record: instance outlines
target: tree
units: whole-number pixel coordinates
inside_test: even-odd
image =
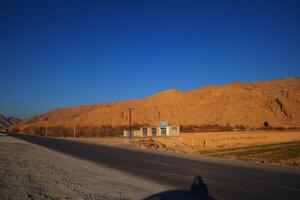
[[[268,128],[269,126],[269,124],[266,120],[263,124],[265,128]]]

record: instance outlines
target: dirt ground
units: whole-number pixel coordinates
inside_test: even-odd
[[[294,131],[296,132],[288,131],[239,131],[241,132],[235,131],[237,132],[217,132],[195,133],[183,133],[178,137],[161,137],[133,138],[131,141],[127,138],[117,137],[83,138],[68,138],[66,139],[76,140],[99,144],[126,145],[133,145],[135,146],[149,148],[146,144],[150,142],[159,144],[160,143],[163,145],[161,146],[170,149],[175,148],[180,152],[191,153],[197,152],[200,150],[207,150],[222,149],[242,147],[246,147],[255,145],[272,144],[289,142],[300,141],[300,131]]]
[[[257,161],[263,163],[268,162],[266,163],[271,163],[275,164],[284,165],[300,166],[300,142],[287,142],[285,143],[268,144],[262,145],[258,145],[246,147],[230,148],[225,149],[205,150],[199,152],[199,153],[210,156],[226,158],[231,159],[248,160]]]
[[[164,191],[170,189],[166,186],[148,181],[102,165],[68,156],[9,136],[0,135],[0,200],[17,199],[95,199],[141,199],[158,192]]]
[[[77,140],[99,144],[125,145],[129,145],[144,149],[149,149],[174,152],[178,153],[201,154],[221,157],[233,159],[254,160],[261,162],[267,162],[292,165],[300,165],[300,152],[295,150],[298,148],[297,144],[290,145],[291,142],[300,142],[300,131],[241,131],[239,132],[218,132],[196,133],[183,133],[178,137],[134,138],[130,140],[127,138],[116,137],[112,138],[77,138],[73,140]],[[285,147],[291,151],[286,151],[286,155],[282,153],[274,159],[270,159],[270,156],[264,157],[261,154],[268,155],[272,154]],[[241,156],[233,152],[240,152],[241,150],[245,151],[247,148],[247,156]],[[277,149],[271,148],[265,145],[273,145],[277,143]],[[259,156],[256,150],[250,149],[260,147]]]

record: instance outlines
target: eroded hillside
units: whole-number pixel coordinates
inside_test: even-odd
[[[21,120],[17,118],[12,116],[10,117],[5,117],[4,115],[0,114],[0,130],[3,129],[9,128],[9,127],[14,125],[20,122]]]
[[[132,120],[134,124],[142,124],[157,125],[161,121],[167,121],[171,124],[186,125],[202,125],[207,124],[232,125],[230,126],[240,125],[257,128],[262,127],[265,120],[273,127],[300,127],[300,78],[290,78],[266,82],[244,83],[233,83],[221,86],[210,86],[186,92],[182,92],[177,90],[169,90],[158,93],[145,99],[128,101],[115,103],[107,103],[83,106],[72,108],[60,109],[56,109],[48,113],[36,116],[22,123],[18,126],[22,131],[31,127],[44,127],[46,120],[49,128],[54,127],[63,127],[67,129],[74,127],[85,127],[122,126],[128,125],[128,108],[134,108],[132,115]]]

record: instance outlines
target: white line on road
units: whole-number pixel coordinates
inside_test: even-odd
[[[190,180],[191,182],[192,184],[192,182],[194,178],[195,177],[190,176],[180,175],[172,173],[158,171],[152,170],[143,169],[135,168],[136,170],[148,172],[153,174],[154,173],[159,174],[163,176],[176,177],[184,178],[186,180]]]
[[[165,166],[171,166],[169,164],[161,162],[154,161],[148,160],[139,160],[141,161],[155,164]]]
[[[122,157],[128,159],[126,160],[130,160],[135,161],[136,160],[148,163],[150,163],[163,166],[170,166],[169,164],[162,162],[155,161],[151,160],[147,160],[133,157],[129,156],[124,156]]]
[[[281,185],[278,185],[275,187],[280,188],[287,189],[293,191],[300,192],[300,189],[290,187]]]

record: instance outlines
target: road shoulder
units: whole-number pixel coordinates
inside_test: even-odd
[[[144,198],[152,194],[170,189],[168,186],[163,185],[142,179],[102,165],[68,156],[40,146],[26,142],[10,136],[0,136],[0,160],[0,199],[70,199],[74,198],[78,199],[82,198],[95,199],[139,199]]]

